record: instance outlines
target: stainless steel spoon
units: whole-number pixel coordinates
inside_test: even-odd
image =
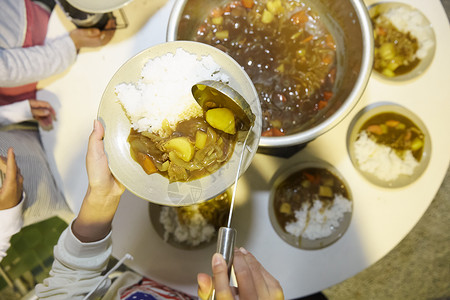
[[[222,254],[228,266],[228,273],[230,276],[233,259],[234,247],[236,235],[236,230],[231,227],[232,214],[234,206],[237,183],[239,177],[248,138],[255,121],[255,116],[252,112],[250,106],[244,98],[236,91],[229,86],[221,82],[215,81],[203,81],[196,84],[192,87],[192,93],[195,99],[205,111],[212,108],[223,107],[230,109],[234,114],[239,123],[236,127],[238,131],[237,142],[243,142],[243,146],[238,165],[230,207],[227,227],[220,227],[218,233],[218,238],[216,252]]]

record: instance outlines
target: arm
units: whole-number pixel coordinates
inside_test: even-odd
[[[11,236],[20,231],[23,224],[22,214],[23,198],[23,179],[17,166],[14,153],[12,148],[8,148],[8,152],[7,159],[0,157],[0,175],[2,178],[2,185],[0,188],[0,228],[3,228],[0,232],[0,261],[6,256],[6,252],[10,245],[9,243]]]
[[[98,47],[107,44],[112,38],[115,32],[115,30],[109,30],[115,28],[115,20],[111,19],[105,27],[106,31],[102,31],[94,28],[88,29],[74,29],[67,35],[48,41],[43,46],[36,46],[25,48],[0,48],[0,87],[14,87],[38,81],[59,73],[68,68],[75,60],[79,49],[83,47]]]
[[[260,264],[252,254],[243,248],[235,249],[233,264],[238,286],[238,294],[240,299],[283,300],[284,296],[281,286],[277,280]],[[206,274],[202,273],[198,274],[197,280],[199,285],[198,292],[200,299],[208,299],[214,286],[215,290],[215,295],[217,300],[230,300],[235,299],[234,292],[231,288],[229,283],[228,270],[227,265],[221,254],[215,253],[212,259],[212,266],[213,278]]]
[[[10,49],[0,48],[0,86],[5,87],[11,87],[18,86],[38,81],[63,71],[71,65],[76,60],[76,49],[71,37],[67,35],[50,41],[47,41],[45,45],[25,48],[12,48]]]
[[[87,170],[89,182],[89,186],[78,215],[69,228],[63,232],[54,251],[55,260],[49,278],[45,279],[43,283],[36,286],[36,295],[42,299],[82,299],[101,279],[100,274],[105,269],[111,253],[111,242],[110,238],[111,224],[121,196],[124,191],[124,187],[116,181],[110,172],[103,146],[103,137],[104,131],[100,122],[94,121],[94,130],[90,136],[86,161]],[[100,292],[109,286],[109,282],[105,281],[98,291]]]

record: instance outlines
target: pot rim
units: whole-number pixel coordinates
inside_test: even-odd
[[[261,136],[259,146],[263,147],[272,148],[290,146],[307,143],[313,140],[331,129],[340,123],[351,111],[357,104],[362,96],[368,83],[372,71],[373,59],[373,50],[374,44],[372,30],[372,26],[368,9],[362,0],[350,0],[354,6],[357,17],[361,26],[361,32],[363,44],[363,50],[360,70],[359,75],[351,92],[346,100],[336,112],[319,124],[307,130],[287,136],[267,137]],[[176,41],[177,27],[182,15],[187,0],[177,0],[172,9],[169,19],[166,36],[166,41]]]

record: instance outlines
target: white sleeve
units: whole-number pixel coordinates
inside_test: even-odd
[[[105,270],[112,251],[111,234],[99,241],[90,243],[83,243],[76,238],[71,230],[72,224],[61,234],[57,244],[54,248],[54,260],[50,276],[44,280],[42,284],[38,284],[35,288],[35,292],[39,299],[83,299],[85,295],[95,288],[98,282],[102,280],[101,273]],[[104,294],[111,284],[110,280],[105,280],[97,290],[97,294]]]
[[[68,34],[61,37],[51,40],[46,41],[45,45],[25,48],[14,48],[10,49],[0,48],[0,87],[11,87],[23,85],[41,80],[63,71],[71,65],[75,60],[77,55],[75,45]]]
[[[15,206],[11,208],[3,210],[0,210],[0,261],[6,256],[6,252],[10,246],[10,240],[13,235],[20,231],[22,227],[23,223],[22,208],[24,202],[25,194],[23,194],[22,200]]]
[[[30,105],[28,99],[23,101],[17,102],[11,104],[0,106],[0,126],[3,126],[16,123],[20,123],[20,122],[33,119],[33,115],[32,114]]]

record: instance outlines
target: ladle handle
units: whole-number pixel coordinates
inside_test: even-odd
[[[227,264],[229,278],[230,278],[232,265],[234,256],[234,249],[236,234],[236,230],[232,228],[228,227],[220,227],[218,233],[216,253],[221,253],[224,258]],[[210,299],[216,299],[215,295],[215,291],[214,289]]]
[[[234,251],[235,240],[236,234],[236,230],[232,228],[228,227],[220,227],[218,232],[218,236],[216,252],[222,254],[227,264],[228,271],[228,275],[230,275],[232,263],[233,263]]]

